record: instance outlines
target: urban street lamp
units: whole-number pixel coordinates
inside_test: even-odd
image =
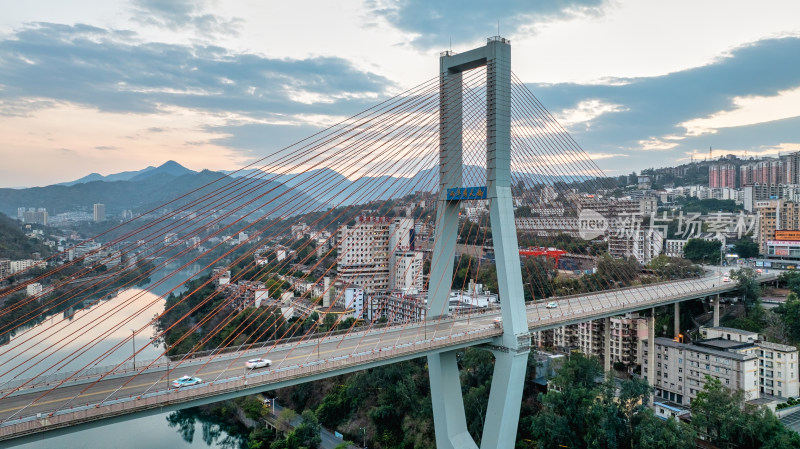
[[[135,357],[136,355],[135,336],[135,330],[131,328],[132,335],[133,363],[133,368],[135,371],[136,367],[136,361]]]

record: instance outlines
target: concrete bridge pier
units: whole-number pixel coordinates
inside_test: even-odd
[[[604,332],[604,336],[603,340],[604,348],[604,370],[606,373],[610,371],[612,367],[611,354],[611,326],[610,317],[603,318]]]
[[[713,302],[713,326],[715,327],[719,327],[720,325],[720,295],[718,292]]]
[[[678,340],[680,335],[680,303],[675,301],[674,306],[674,318],[673,335],[674,339]]]
[[[451,351],[427,356],[434,418],[436,444],[437,449],[478,449],[467,429],[460,379],[456,356],[457,351]]]
[[[485,347],[495,354],[494,373],[480,448],[495,449],[513,449],[515,443],[531,338],[528,328],[511,191],[510,153],[511,135],[511,54],[509,41],[498,36],[489,39],[487,45],[458,54],[446,52],[440,56],[440,186],[436,224],[436,234],[431,265],[427,320],[434,320],[447,314],[453,269],[460,197],[464,187],[483,187],[462,185],[463,143],[462,116],[462,72],[486,66],[486,130],[487,168],[485,192],[488,201],[498,279],[498,293],[501,306],[503,334]],[[477,445],[467,430],[463,400],[455,351],[428,356],[437,449],[477,449]]]

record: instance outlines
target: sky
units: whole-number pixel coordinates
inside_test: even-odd
[[[463,51],[486,44],[485,38],[499,34],[512,41],[512,71],[553,114],[607,175],[614,176],[653,167],[672,166],[709,155],[771,156],[800,150],[800,4],[797,0],[578,0],[498,1],[362,0],[285,2],[248,0],[26,0],[0,0],[0,169],[0,187],[40,186],[73,180],[94,172],[106,175],[174,160],[191,169],[234,170],[437,75],[441,50]]]

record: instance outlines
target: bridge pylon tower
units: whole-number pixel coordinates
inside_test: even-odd
[[[488,199],[502,317],[503,335],[487,348],[495,355],[495,364],[485,423],[481,440],[481,449],[510,449],[514,447],[531,339],[526,318],[519,253],[512,203],[510,159],[511,127],[511,42],[498,36],[489,38],[486,45],[460,54],[445,51],[440,58],[440,187],[437,208],[434,248],[430,274],[427,320],[435,320],[446,314],[452,278],[457,234],[459,227],[459,199],[475,199],[475,193]],[[461,386],[455,350],[428,356],[437,449],[479,448],[467,429]],[[463,100],[462,72],[486,66],[486,109],[487,183],[485,187],[465,188],[462,184],[463,152],[462,120]]]

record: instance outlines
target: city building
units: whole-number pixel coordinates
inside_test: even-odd
[[[389,260],[390,235],[389,228],[392,221],[386,217],[374,217],[360,216],[353,227],[345,226],[339,229],[337,264],[339,278],[343,284],[359,286],[369,292],[388,289],[390,273]]]
[[[793,346],[767,342],[756,333],[739,329],[724,327],[702,327],[700,332],[705,341],[712,342],[719,340],[726,343],[731,342],[739,344],[731,346],[729,350],[756,355],[759,361],[759,394],[781,398],[796,397],[800,391],[798,364],[798,349]]]
[[[345,285],[360,286],[369,292],[398,289],[408,291],[421,291],[423,287],[422,265],[423,253],[415,250],[416,240],[416,230],[413,218],[399,217],[393,218],[360,216],[353,227],[344,226],[339,231],[337,260],[339,279]]]
[[[11,260],[7,258],[0,258],[0,279],[7,277],[12,274],[11,267]]]
[[[391,277],[392,284],[389,286],[393,289],[405,290],[411,292],[418,292],[423,290],[423,253],[419,251],[396,251],[393,256],[393,272]]]
[[[41,284],[39,283],[32,283],[26,286],[26,292],[28,296],[33,296],[38,294],[42,292],[43,288]]]
[[[40,208],[36,209],[30,208],[23,212],[22,222],[30,224],[39,224],[47,226],[49,222],[48,215],[46,208]],[[19,209],[18,212],[19,215]]]
[[[800,229],[800,203],[791,202],[780,199],[775,200],[759,201],[753,205],[758,215],[759,226],[758,227],[758,239],[759,249],[762,254],[767,254],[768,250],[767,246],[767,242],[771,240],[776,240],[776,230],[796,230]]]
[[[93,222],[100,222],[105,221],[106,217],[105,209],[105,205],[101,203],[97,203],[93,205]]]
[[[665,401],[685,407],[703,390],[707,375],[717,379],[726,387],[732,389],[742,389],[747,401],[759,398],[758,375],[758,357],[753,354],[731,352],[719,347],[704,345],[680,343],[668,338],[655,338],[655,366],[650,367],[645,363],[643,369],[648,375],[651,368],[655,371],[654,391],[655,401]]]
[[[666,239],[664,247],[664,254],[669,257],[684,258],[684,246],[688,243],[688,239]]]
[[[725,163],[721,164],[714,164],[709,167],[709,188],[736,188],[736,166],[730,163]]]
[[[664,241],[664,237],[661,231],[645,229],[623,229],[617,232],[609,232],[608,239],[608,251],[611,256],[617,258],[623,258],[634,257],[640,264],[645,265],[662,252]]]

